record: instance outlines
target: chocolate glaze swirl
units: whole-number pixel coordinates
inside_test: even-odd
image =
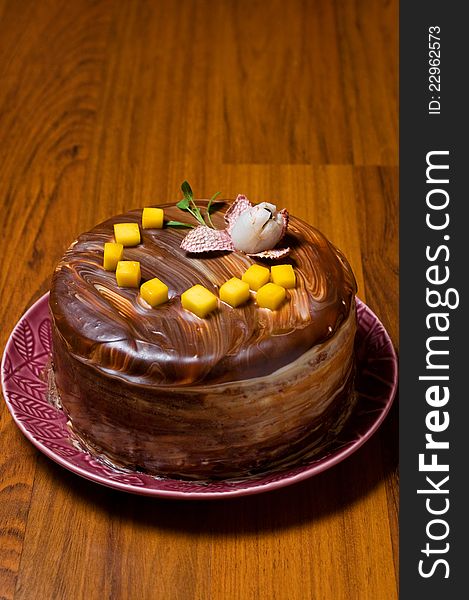
[[[188,255],[179,246],[188,230],[174,227],[142,231],[142,244],[124,250],[124,260],[141,261],[142,281],[157,277],[168,285],[170,301],[156,308],[151,308],[142,300],[137,289],[117,287],[115,273],[105,271],[102,266],[104,242],[113,241],[113,224],[120,222],[141,222],[142,209],[138,209],[105,221],[74,241],[56,268],[51,286],[50,305],[56,331],[76,359],[93,366],[102,372],[132,383],[173,387],[238,381],[266,375],[290,363],[312,347],[332,337],[349,314],[356,290],[356,282],[347,260],[319,231],[297,218],[291,217],[287,237],[283,242],[293,249],[287,261],[293,263],[297,276],[297,287],[288,292],[289,298],[277,312],[259,308],[253,299],[242,307],[233,308],[221,302],[218,309],[203,320],[182,308],[180,298],[182,292],[199,282],[218,295],[218,287],[233,276],[240,277],[249,266],[257,261],[240,252],[208,254],[199,257]],[[173,205],[163,205],[166,220],[192,220]],[[225,227],[222,210],[212,215],[216,227]]]

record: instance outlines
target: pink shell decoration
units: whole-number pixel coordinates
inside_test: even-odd
[[[224,219],[227,224],[227,228],[228,232],[230,232],[234,224],[242,213],[251,208],[252,206],[251,202],[243,195],[238,195],[236,199],[226,212]]]
[[[290,248],[281,248],[275,249],[268,250],[254,254],[248,254],[248,256],[259,258],[278,260],[285,257],[289,255],[290,251]]]
[[[187,252],[196,253],[211,251],[235,251],[231,238],[227,230],[219,230],[213,229],[207,226],[200,225],[195,228],[185,236],[181,244],[181,248]]]

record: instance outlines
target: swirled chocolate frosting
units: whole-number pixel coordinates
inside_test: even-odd
[[[141,223],[142,208],[112,218],[81,235],[72,244],[56,268],[51,288],[50,305],[56,331],[75,358],[107,374],[135,384],[169,387],[203,385],[244,380],[269,374],[290,363],[312,347],[331,338],[349,315],[356,289],[355,279],[345,257],[319,231],[297,218],[290,219],[287,237],[281,244],[291,246],[291,255],[284,261],[293,264],[297,278],[296,288],[288,291],[288,299],[277,312],[259,308],[253,298],[243,306],[233,308],[221,302],[218,309],[203,320],[181,307],[180,294],[197,283],[218,294],[219,287],[233,276],[240,278],[246,269],[257,261],[240,252],[212,253],[191,256],[179,247],[188,228],[166,226],[162,229],[141,229],[142,239],[138,246],[124,248],[124,259],[141,262],[142,282],[157,276],[169,286],[169,302],[152,309],[140,296],[138,289],[117,287],[115,272],[105,271],[102,266],[104,242],[114,241],[113,224],[123,222]],[[164,205],[165,219],[191,222],[192,218],[172,205]],[[212,215],[215,227],[224,228],[223,214],[227,206]]]

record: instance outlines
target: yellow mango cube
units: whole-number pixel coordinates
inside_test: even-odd
[[[288,289],[295,288],[296,284],[296,275],[292,265],[288,264],[284,264],[280,265],[275,265],[271,267],[271,278],[272,282],[283,287]]]
[[[251,290],[256,291],[264,285],[270,280],[270,272],[268,268],[258,264],[254,264],[249,267],[242,276],[242,280],[248,283]]]
[[[145,229],[152,229],[154,228],[159,229],[163,228],[164,218],[164,210],[160,208],[148,207],[144,207],[142,214],[142,227]]]
[[[141,285],[140,289],[140,293],[142,297],[150,306],[154,307],[164,303],[168,301],[168,286],[156,277],[152,279],[147,281]]]
[[[139,228],[138,223],[115,223],[114,226],[114,234],[116,242],[121,244],[126,247],[131,246],[135,246],[139,244],[141,240],[140,232]]]
[[[249,284],[239,278],[233,277],[222,285],[219,290],[220,299],[233,307],[237,307],[247,301],[250,297]]]
[[[104,251],[103,266],[105,270],[110,271],[115,271],[117,266],[118,262],[122,260],[123,254],[123,245],[118,243],[110,242],[104,243]]]
[[[217,308],[218,304],[218,300],[216,296],[206,288],[200,284],[196,284],[181,294],[181,301],[183,308],[184,308],[192,312],[201,318],[205,318],[208,314]]]
[[[118,287],[134,287],[138,288],[141,279],[141,275],[140,262],[136,261],[120,261],[117,263],[116,274],[116,279]]]
[[[277,310],[281,305],[285,299],[286,295],[286,291],[285,288],[274,283],[267,283],[258,290],[256,296],[256,301],[259,307],[266,308],[273,310]]]

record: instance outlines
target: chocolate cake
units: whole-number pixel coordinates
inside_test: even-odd
[[[277,263],[236,250],[193,253],[180,247],[189,229],[167,224],[176,221],[191,221],[174,205],[163,205],[165,224],[162,228],[142,228],[142,208],[111,218],[78,237],[70,246],[54,272],[50,296],[53,337],[53,351],[50,386],[68,417],[72,432],[87,449],[119,466],[164,476],[199,479],[238,477],[277,467],[296,457],[320,451],[340,431],[354,403],[354,340],[356,328],[355,279],[346,258],[317,229],[292,216],[282,243],[289,247],[289,255],[277,262],[292,265],[296,276],[295,287],[286,290],[286,299],[276,311],[258,306],[255,292],[250,292],[250,299],[236,308],[218,299],[216,308],[203,319],[181,305],[181,294],[198,283],[217,296],[221,285],[232,277],[240,278],[253,263],[268,266]],[[137,223],[142,236],[139,245],[124,248],[124,260],[140,263],[142,283],[156,277],[168,286],[168,301],[152,308],[142,297],[138,287],[119,287],[115,272],[103,269],[103,249],[105,242],[113,242],[115,223]],[[228,202],[211,215],[215,229],[224,230]]]

